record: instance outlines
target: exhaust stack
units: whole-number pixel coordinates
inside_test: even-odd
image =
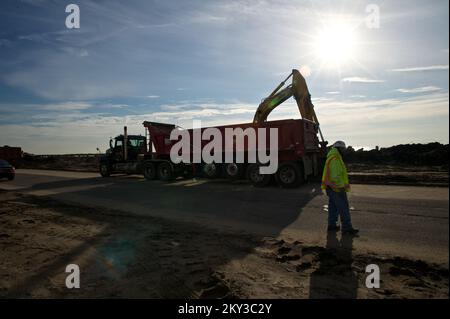
[[[128,155],[127,149],[128,139],[127,130],[127,126],[124,126],[124,138],[123,142],[124,154],[124,159],[126,162]]]

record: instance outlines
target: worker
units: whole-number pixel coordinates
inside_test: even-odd
[[[338,216],[340,216],[342,227],[342,233],[345,234],[355,235],[360,231],[353,228],[349,208],[347,194],[350,190],[350,188],[347,171],[342,155],[346,148],[344,141],[338,141],[333,144],[331,149],[328,153],[325,165],[323,172],[321,189],[326,190],[326,193],[329,199],[328,210],[328,231],[339,231],[341,227],[337,226]]]

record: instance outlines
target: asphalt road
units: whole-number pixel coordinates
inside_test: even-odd
[[[148,181],[138,176],[116,176],[104,178],[92,173],[33,170],[17,170],[16,180],[11,182],[4,180],[0,180],[0,189],[15,190],[36,195],[47,195],[63,201],[79,204],[117,209],[133,214],[156,216],[197,223],[201,227],[210,227],[228,231],[247,233],[259,236],[280,236],[313,245],[325,245],[326,237],[327,199],[316,184],[309,184],[294,190],[280,189],[274,186],[260,189],[254,188],[245,182],[236,182],[201,180],[185,180],[168,183],[157,181]],[[449,192],[448,188],[370,185],[354,185],[349,196],[354,227],[361,229],[361,235],[353,240],[353,250],[358,253],[371,253],[412,258],[448,265],[449,261]]]

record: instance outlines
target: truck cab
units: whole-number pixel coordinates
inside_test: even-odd
[[[105,177],[115,173],[136,174],[141,173],[140,157],[147,153],[147,148],[146,137],[139,135],[128,135],[124,134],[116,136],[114,139],[110,139],[109,145],[110,147],[100,159],[100,174]]]

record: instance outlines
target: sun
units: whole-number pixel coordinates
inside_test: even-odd
[[[328,22],[322,27],[314,38],[313,49],[315,57],[319,59],[322,66],[329,67],[340,67],[356,59],[357,39],[354,27],[347,23],[340,21]]]

